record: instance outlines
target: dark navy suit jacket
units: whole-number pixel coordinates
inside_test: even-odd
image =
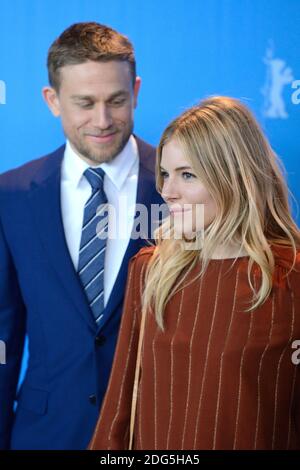
[[[85,449],[92,435],[109,378],[120,321],[129,260],[146,242],[142,238],[130,241],[105,311],[105,320],[98,330],[68,251],[63,228],[60,201],[60,173],[64,146],[53,153],[0,176],[0,339],[6,343],[6,365],[0,365],[0,448],[23,449]],[[140,159],[137,203],[149,205],[163,202],[155,189],[154,175],[155,155],[154,148],[137,138]],[[17,397],[16,393],[24,342],[27,333],[29,342],[29,360],[26,375]],[[13,406],[16,398],[18,403],[15,413]]]

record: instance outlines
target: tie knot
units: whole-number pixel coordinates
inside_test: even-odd
[[[103,189],[104,177],[105,173],[103,169],[99,168],[87,168],[89,169],[85,170],[84,175],[90,184],[93,192],[100,189]]]

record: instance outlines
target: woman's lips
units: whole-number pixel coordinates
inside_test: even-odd
[[[175,214],[180,214],[184,213],[189,212],[193,209],[189,208],[191,209],[174,209],[170,208],[169,210],[171,214],[177,215]]]

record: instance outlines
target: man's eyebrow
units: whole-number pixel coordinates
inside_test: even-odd
[[[183,166],[175,168],[175,171],[179,171],[189,169],[191,170],[192,168],[189,166]],[[160,169],[164,171],[167,171],[161,166],[160,165]]]
[[[74,100],[92,100],[95,98],[91,95],[71,95],[71,99]]]
[[[129,92],[125,90],[120,90],[118,91],[117,91],[108,97],[108,100],[112,100],[113,99],[120,96],[128,96],[129,94]]]

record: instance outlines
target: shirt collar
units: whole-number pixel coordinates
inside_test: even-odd
[[[131,135],[127,143],[121,152],[110,162],[101,164],[93,167],[96,168],[102,168],[105,172],[118,191],[121,189],[138,157],[138,147],[135,138]],[[91,166],[78,155],[74,150],[68,139],[66,145],[62,167],[62,173],[63,179],[71,182],[74,186],[78,186],[82,178],[84,171]]]

